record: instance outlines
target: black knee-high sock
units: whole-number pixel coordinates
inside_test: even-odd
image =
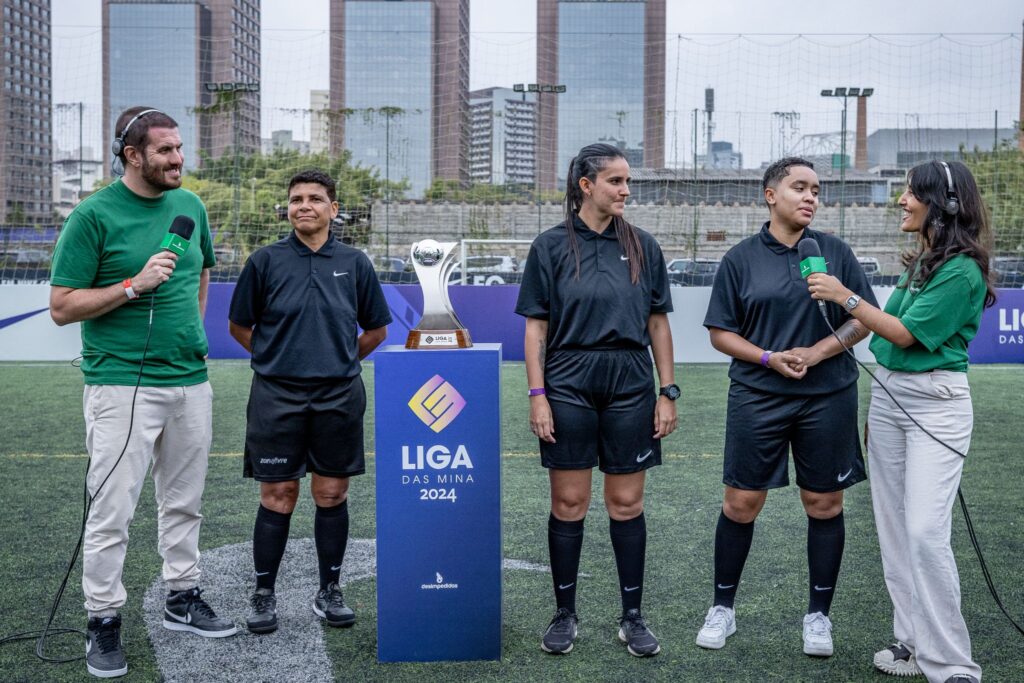
[[[844,516],[841,511],[837,516],[829,519],[818,519],[808,516],[807,550],[809,571],[809,602],[808,613],[820,612],[828,616],[840,570],[845,543],[845,527]]]
[[[714,593],[714,604],[732,608],[742,573],[752,541],[755,522],[741,523],[728,519],[723,510],[720,514],[715,535],[714,578],[715,582]]]
[[[316,506],[314,525],[314,538],[318,559],[320,582],[320,589],[326,589],[330,583],[339,583],[340,571],[348,539],[349,527],[349,517],[346,500],[336,506],[327,508]]]
[[[646,541],[647,535],[644,512],[631,520],[619,521],[610,518],[609,529],[618,572],[623,613],[631,609],[640,609],[643,593]]]
[[[275,585],[279,568],[286,546],[289,531],[291,514],[279,513],[260,505],[257,514],[253,534],[253,555],[257,589],[273,590]]]
[[[549,517],[548,532],[549,553],[557,608],[564,608],[575,614],[576,608],[576,585],[584,532],[584,520],[572,521],[559,520],[552,513]]]

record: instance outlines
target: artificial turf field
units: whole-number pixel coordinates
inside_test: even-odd
[[[720,652],[704,651],[692,643],[711,599],[713,531],[721,499],[721,460],[727,380],[725,365],[679,365],[680,427],[664,444],[664,465],[649,472],[646,501],[649,536],[644,611],[662,643],[662,654],[644,661],[629,656],[616,638],[619,595],[598,478],[587,522],[579,597],[581,635],[572,654],[558,658],[541,652],[539,638],[554,608],[549,573],[506,570],[504,588],[504,644],[501,662],[378,665],[376,659],[375,583],[369,579],[349,583],[344,593],[360,619],[353,629],[325,629],[324,640],[336,680],[443,681],[511,680],[522,681],[893,681],[871,669],[871,654],[891,640],[891,612],[883,582],[867,482],[851,488],[846,497],[847,543],[843,570],[832,611],[836,652],[830,659],[802,655],[800,625],[807,598],[805,545],[806,521],[795,486],[772,492],[761,516],[737,601],[738,632]],[[0,364],[0,500],[4,501],[0,540],[0,636],[42,626],[80,527],[82,481],[85,465],[80,371],[66,364]],[[1024,496],[1021,490],[1021,403],[1024,366],[974,366],[970,372],[976,415],[974,438],[962,485],[990,568],[1005,604],[1018,621],[1024,620]],[[214,439],[206,490],[201,545],[206,550],[249,540],[258,500],[256,484],[240,477],[244,418],[250,372],[245,361],[213,361],[210,373],[215,392]],[[527,421],[525,373],[521,362],[503,368],[504,556],[546,566],[547,483]],[[1024,681],[1024,638],[1001,616],[988,592],[958,509],[954,517],[954,546],[960,570],[964,612],[985,681]],[[159,574],[152,482],[146,485],[132,528],[124,579],[130,599],[123,611],[123,635],[130,668],[126,681],[163,680],[143,623],[142,595]],[[54,666],[36,661],[29,642],[0,646],[0,681],[91,681],[82,662]],[[367,475],[354,480],[350,494],[353,538],[374,538],[373,457],[369,457]],[[84,628],[79,568],[75,569],[56,624]],[[312,504],[304,490],[292,524],[292,538],[312,536]],[[49,654],[80,655],[80,637],[55,637]],[[370,403],[366,421],[372,426],[372,364],[363,369]],[[867,376],[861,378],[862,418],[866,414]],[[295,680],[283,671],[277,681]]]

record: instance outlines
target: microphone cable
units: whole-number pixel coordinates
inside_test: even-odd
[[[75,634],[87,635],[82,629],[67,627],[53,627],[53,622],[63,597],[71,574],[76,564],[83,545],[87,518],[93,502],[114,472],[123,458],[129,445],[133,429],[137,396],[143,374],[145,360],[148,352],[152,334],[156,295],[156,289],[151,292],[146,336],[133,393],[129,418],[129,423],[124,445],[110,470],[100,483],[94,494],[90,495],[88,488],[88,479],[91,463],[91,456],[87,461],[83,486],[83,505],[80,532],[63,578],[55,595],[44,627],[38,630],[26,631],[5,636],[0,639],[0,646],[9,643],[26,640],[36,640],[35,654],[38,659],[51,663],[66,663],[84,659],[85,655],[69,657],[52,657],[44,654],[47,638],[54,635]]]
[[[957,487],[957,496],[964,516],[966,529],[971,543],[977,556],[986,585],[995,603],[999,609],[1017,631],[1024,635],[1024,629],[1010,614],[999,596],[979,543],[973,522],[970,516],[961,485]],[[840,344],[843,349],[870,377],[887,395],[898,408],[914,425],[935,442],[964,458],[966,454],[948,444],[932,433],[923,426],[911,415],[867,366],[858,359],[852,349],[846,345],[831,324],[823,307],[818,308],[832,335]],[[817,301],[824,303],[823,299]]]

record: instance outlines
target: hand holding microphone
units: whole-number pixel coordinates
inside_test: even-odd
[[[194,221],[187,216],[179,215],[174,220],[160,246],[162,250],[151,257],[140,272],[131,279],[131,286],[136,294],[140,294],[157,289],[160,285],[169,280],[176,266],[177,259],[186,253],[190,245],[190,239],[195,227]]]

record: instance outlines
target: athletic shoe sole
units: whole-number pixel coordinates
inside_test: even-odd
[[[641,653],[633,650],[632,646],[628,645],[628,639],[621,627],[618,634],[620,641],[627,644],[627,649],[630,654],[636,657],[648,657],[656,655],[661,651],[660,643],[655,650],[647,653]]]
[[[127,674],[128,670],[127,664],[123,667],[119,669],[110,669],[108,670],[96,669],[87,664],[88,673],[96,677],[105,678],[113,678],[123,676]]]
[[[923,673],[916,663],[912,663],[902,660],[896,660],[889,662],[882,660],[877,655],[873,661],[874,667],[880,671],[893,676],[902,677],[906,677],[923,675]]]
[[[557,655],[566,654],[570,653],[574,648],[574,644],[570,643],[568,647],[563,650],[559,650],[549,649],[542,641],[541,645],[541,649],[545,652],[551,654]]]
[[[816,646],[810,645],[805,642],[804,644],[803,651],[806,655],[818,657],[829,657],[833,655],[834,651],[834,647],[824,646]]]
[[[723,648],[726,643],[726,639],[730,636],[736,633],[736,626],[734,621],[721,639],[704,638],[700,632],[696,639],[696,644],[702,648],[715,650]]]
[[[220,638],[235,635],[238,631],[237,626],[233,625],[227,629],[219,631],[202,630],[190,624],[185,624],[165,619],[163,622],[163,627],[169,630],[185,632],[190,632],[204,637],[215,638]]]
[[[273,632],[277,630],[279,624],[275,623],[266,625],[258,626],[247,625],[247,630],[254,634],[265,634]]]
[[[349,618],[341,620],[337,620],[333,621],[328,618],[325,612],[321,610],[314,604],[313,609],[314,613],[319,617],[325,620],[328,625],[332,627],[346,628],[354,625],[356,618],[354,614]]]

